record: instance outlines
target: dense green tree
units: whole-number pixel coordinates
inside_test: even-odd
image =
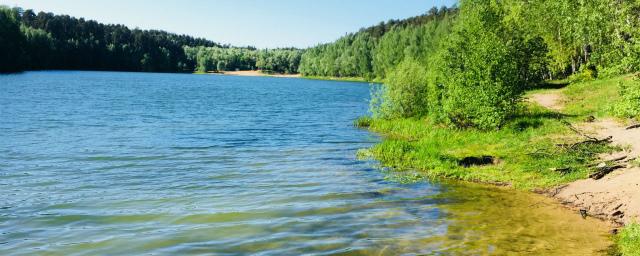
[[[13,10],[6,8],[0,8],[0,72],[12,72],[21,70],[23,67],[25,38],[20,29],[19,14],[17,10]]]
[[[518,31],[505,26],[504,22],[505,12],[496,1],[474,0],[461,1],[461,11],[459,19],[442,52],[443,65],[441,69],[442,82],[444,86],[442,108],[449,121],[459,127],[475,127],[486,129],[499,127],[514,111],[519,100],[527,85],[527,77],[529,73],[527,59],[528,51],[527,44]]]

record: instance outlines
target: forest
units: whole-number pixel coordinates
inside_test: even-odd
[[[565,79],[572,81],[590,80],[635,72],[640,68],[640,3],[633,1],[596,0],[590,1],[558,0],[531,1],[511,0],[499,1],[463,0],[451,8],[433,8],[424,15],[404,22],[391,22],[386,26],[379,26],[375,29],[365,29],[341,38],[333,43],[320,45],[306,50],[302,57],[299,70],[305,76],[360,77],[385,83],[374,94],[372,105],[374,117],[387,119],[428,116],[432,120],[458,128],[494,129],[501,127],[514,114],[525,90],[533,88],[546,80]]]
[[[319,45],[306,50],[301,60],[299,72],[307,76],[358,77],[366,78],[370,80],[377,78],[384,78],[387,71],[398,65],[400,61],[406,58],[418,58],[425,59],[435,48],[435,41],[447,34],[452,20],[457,12],[457,7],[448,8],[443,6],[439,9],[434,7],[423,15],[403,20],[391,20],[347,35],[332,43]]]
[[[302,51],[295,49],[257,50],[251,47],[240,48],[223,45],[209,40],[155,30],[131,29],[122,25],[102,24],[95,21],[43,12],[35,13],[31,10],[4,7],[0,6],[0,72],[13,72],[25,70],[98,70],[121,71],[166,72],[220,71],[229,70],[251,70],[255,69],[283,73],[296,73]]]

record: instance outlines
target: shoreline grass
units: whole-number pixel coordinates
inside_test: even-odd
[[[562,143],[574,143],[583,139],[572,131],[563,121],[565,116],[536,106],[528,106],[516,117],[506,124],[502,129],[493,131],[467,130],[457,130],[433,124],[427,119],[399,119],[395,120],[363,119],[357,122],[362,127],[368,127],[371,131],[382,134],[385,139],[380,143],[369,149],[360,152],[360,156],[369,156],[379,161],[382,165],[401,172],[405,170],[416,170],[421,174],[420,178],[435,178],[439,177],[493,184],[508,184],[516,189],[523,190],[546,189],[588,177],[590,170],[585,166],[596,159],[599,153],[613,151],[613,147],[595,144],[589,144],[570,149],[557,146]],[[481,158],[488,155],[495,159],[495,164],[471,166],[467,167],[460,165],[461,161],[468,157]]]

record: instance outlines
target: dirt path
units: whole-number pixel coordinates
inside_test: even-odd
[[[530,95],[527,101],[536,103],[544,107],[557,111],[562,110],[564,97],[562,95],[558,90],[555,90],[547,92]]]
[[[625,167],[610,174],[599,180],[587,179],[574,182],[559,188],[553,192],[553,196],[570,207],[586,211],[588,215],[610,220],[620,224],[628,223],[634,219],[640,221],[640,168],[633,164],[633,158],[640,158],[640,128],[627,130],[626,127],[611,119],[606,119],[588,123],[584,123],[576,125],[583,132],[599,138],[605,138],[611,136],[614,144],[621,146],[625,150],[601,157],[603,162],[622,157],[627,157],[620,163]],[[562,111],[562,101],[563,97],[560,90],[555,90],[539,94],[531,95],[528,100],[557,111]]]

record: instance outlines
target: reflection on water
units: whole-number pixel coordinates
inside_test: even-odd
[[[562,209],[552,201],[540,196],[478,185],[433,183],[401,184],[385,180],[383,173],[373,168],[374,163],[355,160],[356,150],[370,146],[379,139],[351,126],[351,121],[366,112],[369,90],[366,84],[267,78],[90,72],[31,72],[0,77],[0,198],[0,255],[143,254],[289,255],[307,253],[319,255],[483,254],[588,255],[608,247],[607,226]]]

